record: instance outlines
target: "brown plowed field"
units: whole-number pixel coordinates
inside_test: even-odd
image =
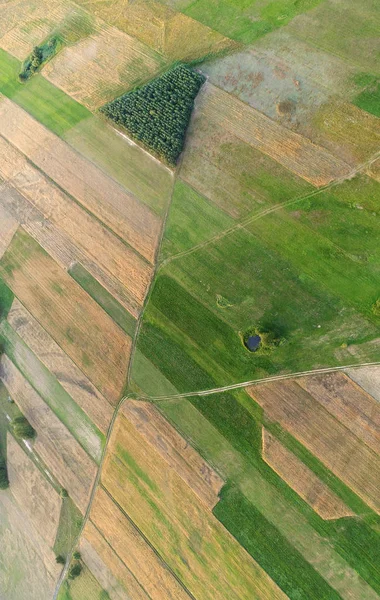
[[[8,321],[15,331],[39,359],[57,379],[62,386],[75,401],[86,413],[93,422],[103,433],[107,432],[113,411],[111,406],[90,381],[68,357],[56,343],[19,301],[15,298],[8,316]]]
[[[42,214],[66,234],[81,249],[93,260],[122,283],[139,302],[143,302],[152,273],[152,266],[147,263],[131,248],[126,245],[101,224],[98,220],[90,215],[39,171],[29,163],[25,156],[0,137],[0,174],[22,193]]]
[[[310,469],[280,442],[267,430],[263,428],[263,458],[276,473],[291,487],[324,519],[337,519],[342,517],[351,516],[354,514],[344,503],[340,498],[333,493]]]
[[[0,134],[4,137],[23,153],[38,167],[42,170],[54,181],[134,248],[149,261],[153,262],[160,234],[161,224],[159,217],[105,174],[91,162],[80,155],[67,144],[44,127],[23,110],[8,99],[3,99],[0,103]]]
[[[146,442],[152,445],[154,449],[176,472],[211,510],[219,500],[218,495],[224,483],[222,479],[178,433],[160,413],[152,403],[139,401],[128,400],[123,406],[122,413],[134,426],[144,438]]]
[[[323,148],[316,145],[306,138],[291,131],[276,123],[258,111],[229,94],[211,84],[206,84],[199,98],[198,109],[206,119],[219,124],[227,131],[232,133],[245,142],[261,151],[309,182],[316,186],[323,186],[334,180],[348,175],[351,169],[347,164],[335,157]]]
[[[122,508],[169,566],[177,575],[192,595],[203,600],[250,600],[257,597],[263,600],[274,600],[286,597],[265,572],[222,525],[188,485],[173,468],[124,416],[120,414],[114,427],[103,470],[102,483],[118,504]],[[110,541],[118,554],[115,541]]]
[[[295,381],[288,380],[280,382],[276,382],[254,386],[248,389],[249,394],[260,404],[268,418],[278,423],[289,432],[333,472],[338,477],[355,492],[372,508],[376,511],[380,511],[380,480],[378,475],[380,471],[380,457],[375,453],[341,423]]]
[[[91,512],[91,520],[130,571],[141,585],[151,600],[189,600],[189,596],[163,562],[140,534],[138,530],[116,505],[109,496],[102,488],[98,488]]]
[[[351,380],[345,374],[337,372],[328,374],[305,377],[297,379],[297,383],[322,405],[344,425],[375,452],[380,455],[380,406],[374,399]]]
[[[91,490],[96,474],[96,466],[67,429],[25,379],[9,359],[3,354],[0,365],[1,378],[9,393],[27,419],[37,432],[37,437],[34,443],[34,449],[44,462],[47,467],[69,494],[81,512],[84,514],[88,503]]]
[[[0,263],[0,274],[21,302],[63,350],[85,374],[110,402],[117,403],[125,383],[131,345],[131,340],[81,287],[49,257],[33,239],[20,228]]]
[[[98,581],[106,591],[112,590],[111,600],[148,600],[150,598],[133,574],[118,556],[90,520],[87,522],[80,540],[80,549],[83,560],[91,571],[96,574]],[[118,518],[122,519],[122,515]]]
[[[23,512],[25,513],[48,546],[52,548],[54,544],[58,528],[62,501],[59,495],[56,491],[47,481],[38,468],[31,459],[15,440],[12,435],[8,434],[7,439],[7,466],[8,474],[11,490]]]

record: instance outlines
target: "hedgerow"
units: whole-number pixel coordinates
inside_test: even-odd
[[[203,75],[193,70],[186,65],[180,64],[151,82],[110,102],[100,109],[103,114],[120,126],[126,129],[130,135],[171,165],[175,165],[178,158],[183,148],[185,136],[193,108],[195,98],[205,79]]]

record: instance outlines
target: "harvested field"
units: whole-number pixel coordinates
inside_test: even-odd
[[[362,367],[354,369],[350,369],[346,370],[346,374],[354,381],[364,390],[373,397],[376,401],[380,403],[380,366],[374,366],[370,367]]]
[[[75,401],[86,413],[93,422],[104,434],[107,432],[113,411],[110,405],[90,381],[68,357],[55,342],[19,301],[15,298],[8,316],[8,321],[15,331],[39,359],[57,379],[62,386]]]
[[[245,142],[258,149],[315,186],[323,186],[334,180],[349,174],[350,170],[349,166],[322,148],[317,146],[305,138],[284,128],[261,113],[225,92],[210,84],[205,84],[199,96],[198,109],[206,118],[221,125],[227,132],[232,133]]]
[[[3,355],[0,365],[1,369],[1,379],[11,396],[38,434],[32,448],[38,454],[55,477],[68,492],[83,515],[87,506],[91,489],[96,473],[96,466],[66,428],[45,403],[7,357]]]
[[[112,500],[110,496],[102,488],[98,488],[91,512],[91,519],[97,528],[142,587],[145,593],[152,600],[180,600],[189,599],[189,595],[181,586],[165,564],[147,543],[133,524],[121,511]],[[137,598],[145,596],[141,593]]]
[[[78,284],[53,261],[24,231],[20,231],[15,237],[0,265],[0,274],[22,303],[63,350],[105,396],[111,403],[116,403],[124,386],[127,370],[131,345],[131,340]]]
[[[49,547],[52,548],[54,544],[59,523],[62,500],[54,488],[50,485],[37,467],[30,458],[13,437],[12,435],[8,434],[7,439],[7,467],[11,490],[19,505],[22,511],[28,518]]]
[[[88,520],[80,540],[80,549],[83,560],[92,572],[96,573],[99,582],[105,590],[109,593],[112,600],[149,600],[149,596],[139,582],[138,577],[136,578],[115,552],[106,540],[90,520]],[[122,514],[118,516],[122,521]],[[117,511],[114,507],[112,512]]]
[[[151,402],[128,400],[124,404],[121,412],[134,426],[139,433],[153,448],[184,481],[189,485],[192,490],[209,509],[213,508],[219,499],[218,495],[225,482],[180,435],[159,412]]]
[[[123,285],[114,277],[102,269],[81,250],[60,230],[43,216],[31,203],[15,189],[6,184],[0,184],[0,205],[20,223],[23,227],[55,261],[63,268],[68,271],[73,263],[80,262],[133,316],[138,317],[140,308],[137,302]]]
[[[193,596],[205,599],[251,599],[255,597],[273,599],[285,597],[277,586],[224,528],[188,485],[151,445],[147,446],[143,437],[122,414],[116,422],[104,467],[102,483],[168,565],[173,570]],[[119,553],[115,543],[111,541],[115,551]],[[103,509],[102,514],[107,515],[108,511]]]
[[[56,86],[92,111],[124,92],[129,90],[141,84],[155,76],[164,66],[164,60],[150,48],[138,40],[115,28],[99,23],[97,27],[100,31],[72,46],[67,47],[44,67],[44,76]]]
[[[307,502],[323,519],[336,519],[354,515],[354,513],[345,505],[343,501],[330,490],[327,485],[320,480],[317,476],[267,430],[263,428],[263,458],[275,472]]]
[[[0,205],[0,260],[3,255],[8,247],[18,227],[18,222]]]
[[[341,423],[334,417],[295,381],[288,380],[283,382],[264,384],[248,388],[249,394],[262,406],[268,419],[275,421],[287,430],[311,452],[329,469],[359,496],[375,511],[380,511],[380,483],[378,475],[380,471],[380,457],[365,445]]]
[[[160,218],[152,213],[148,207],[140,203],[132,194],[128,193],[91,162],[84,158],[64,142],[35,120],[26,112],[6,98],[0,102],[0,134],[16,147],[49,177],[149,261],[153,263],[161,227]]]
[[[352,381],[343,373],[338,372],[324,375],[309,376],[297,379],[297,383],[349,430],[365,443],[376,453],[380,455],[380,407],[373,398]]]
[[[0,173],[34,205],[39,211],[65,234],[91,259],[99,263],[100,267],[117,279],[128,289],[138,302],[142,303],[152,274],[152,267],[134,251],[115,236],[96,219],[91,216],[38,170],[29,163],[26,158],[1,137],[0,140],[0,158],[3,162],[0,166]]]

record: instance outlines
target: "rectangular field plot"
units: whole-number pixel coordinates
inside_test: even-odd
[[[3,355],[1,362],[1,379],[7,389],[10,396],[17,404],[22,412],[36,431],[37,437],[34,443],[34,449],[44,462],[48,468],[60,483],[67,491],[81,512],[85,513],[91,489],[96,473],[96,465],[88,456],[79,444],[47,405],[35,391],[9,359]]]
[[[129,358],[131,340],[78,284],[55,263],[37,243],[21,230],[14,239],[12,244],[4,256],[0,265],[0,273],[22,303],[62,349],[110,402],[117,402],[124,386]]]
[[[118,419],[113,434],[103,473],[102,483],[168,565],[173,570],[194,597],[211,598],[251,599],[256,596],[271,599],[284,598],[284,594],[259,566],[239,545],[236,541],[219,523],[177,471],[150,445],[144,444],[144,437],[122,414]],[[103,509],[102,514],[108,512]]]
[[[380,484],[378,475],[380,468],[380,458],[322,406],[295,381],[283,381],[285,382],[262,384],[248,389],[249,393],[263,408],[268,419],[275,421],[287,430],[323,463],[328,468],[359,496],[375,511],[380,511]]]

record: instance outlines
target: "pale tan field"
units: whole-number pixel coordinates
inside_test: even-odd
[[[112,600],[150,600],[147,593],[133,574],[117,555],[102,535],[89,519],[88,519],[80,540],[80,549],[83,560],[92,572],[96,573],[98,580],[104,589],[108,592]],[[114,512],[115,508],[111,510]]]
[[[151,445],[147,445],[144,438],[124,415],[120,415],[115,425],[103,470],[102,483],[117,502],[169,566],[175,572],[192,595],[204,599],[251,599],[256,597],[272,599],[285,597],[278,587],[227,531],[171,465]],[[119,553],[114,540],[110,540],[114,550]]]
[[[107,272],[120,281],[130,292],[139,303],[143,302],[153,270],[151,266],[132,249],[121,241],[96,219],[89,214],[38,170],[27,161],[26,157],[0,137],[0,174],[22,194],[48,219],[66,234],[82,251]]]
[[[22,303],[62,349],[110,402],[116,403],[120,396],[125,383],[131,345],[131,340],[81,287],[46,254],[23,230],[19,230],[3,258],[0,267],[0,273],[9,286]]]
[[[96,473],[96,466],[67,429],[25,379],[9,359],[3,354],[0,365],[1,369],[1,378],[11,397],[17,404],[22,412],[36,431],[37,437],[33,445],[35,452],[39,455],[53,475],[68,492],[80,511],[84,514],[88,503],[91,490]]]
[[[44,127],[18,106],[4,98],[0,103],[0,134],[29,158],[32,162],[61,187],[149,261],[153,262],[160,235],[161,221],[147,206],[141,203],[91,162],[79,154],[67,144]]]
[[[42,41],[56,29],[57,25],[61,23],[65,17],[75,10],[75,5],[65,0],[61,0],[49,2],[42,0],[35,2],[28,2],[24,0],[14,0],[2,4],[0,15],[0,47],[23,61],[31,51],[33,47]]]
[[[204,84],[198,100],[198,109],[204,118],[218,124],[227,131],[266,154],[299,176],[316,186],[323,186],[338,178],[346,176],[350,173],[350,167],[340,159],[335,157],[323,148],[316,145],[306,138],[287,129],[273,121],[261,113],[227,93],[211,84]]]
[[[80,262],[94,278],[98,280],[131,314],[137,317],[140,311],[140,306],[125,287],[113,276],[103,270],[95,261],[91,259],[80,249],[60,230],[48,220],[19,192],[8,184],[0,184],[0,205],[17,221],[22,224],[25,231],[35,239],[39,244],[63,269],[68,270],[75,262]]]
[[[354,513],[345,505],[343,501],[330,490],[306,465],[284,446],[267,430],[263,428],[263,458],[276,473],[291,487],[324,519],[337,519],[342,517],[353,516]]]
[[[98,17],[120,29],[139,39],[147,45],[171,60],[192,60],[203,57],[209,54],[216,54],[224,50],[238,47],[237,43],[186,15],[176,12],[169,7],[151,0],[135,0],[131,2],[127,0],[107,0],[100,2],[96,0],[79,0],[79,4]]]
[[[179,434],[159,412],[151,402],[129,400],[124,404],[121,412],[134,426],[143,437],[146,443],[150,444],[153,448],[176,472],[190,487],[193,491],[205,504],[211,510],[219,500],[218,495],[224,483],[222,479],[210,466]]]
[[[297,379],[297,384],[303,388],[341,423],[378,454],[380,454],[380,408],[377,402],[344,374],[338,373],[305,377]]]
[[[346,372],[350,379],[354,381],[364,390],[369,394],[380,404],[380,365],[376,366],[363,367],[352,369],[347,369]]]
[[[380,457],[376,454],[341,423],[309,394],[295,381],[288,380],[281,382],[277,382],[259,385],[248,388],[248,392],[262,407],[268,418],[278,423],[287,430],[311,452],[317,456],[329,469],[364,500],[375,512],[380,510],[380,481],[378,475],[380,471]]]
[[[96,527],[133,575],[151,600],[189,600],[190,597],[164,563],[140,534],[138,530],[129,519],[121,511],[112,500],[110,496],[102,488],[98,488],[91,512],[91,519]],[[136,594],[133,598],[140,598]]]
[[[93,110],[123,93],[149,80],[161,71],[164,65],[162,58],[142,42],[115,28],[98,22],[97,27],[98,31],[74,45],[66,47],[51,61],[44,67],[43,73],[46,78],[76,100]]]
[[[0,205],[0,258],[2,257],[9,245],[18,227],[18,222],[11,215],[8,211]]]
[[[93,422],[104,434],[107,432],[113,411],[112,407],[91,382],[68,357],[50,336],[19,301],[15,298],[8,316],[8,321],[12,327],[21,338],[39,359],[57,379],[62,386],[75,401],[86,413]]]
[[[10,485],[13,494],[23,512],[49,547],[53,547],[56,537],[59,523],[62,500],[56,490],[49,484],[47,480],[12,435],[8,434],[7,439],[7,466]]]

